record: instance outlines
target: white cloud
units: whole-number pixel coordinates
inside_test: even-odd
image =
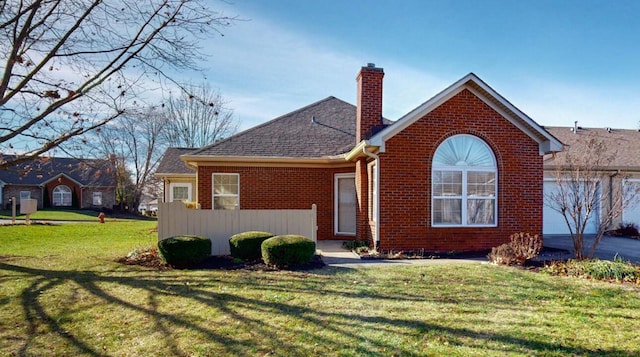
[[[211,60],[208,64],[208,78],[213,86],[219,89],[242,123],[243,130],[330,96],[334,96],[354,104],[356,100],[356,84],[355,79],[360,67],[377,60],[361,53],[356,49],[340,49],[338,44],[331,48],[320,39],[315,39],[283,29],[277,25],[261,20],[241,22],[225,31],[225,37],[212,41]],[[400,64],[390,58],[380,58],[377,64],[385,68],[384,115],[391,119],[396,119],[425,101],[450,84],[451,78],[444,78]]]
[[[385,69],[383,114],[394,121],[468,73],[464,71],[457,73],[443,71],[439,68],[418,68],[409,66],[391,53],[381,56],[363,52],[362,48],[350,47],[344,43],[331,43],[327,39],[297,32],[248,13],[249,21],[242,21],[224,31],[226,36],[210,40],[207,77],[213,87],[219,89],[242,123],[242,130],[251,127],[332,95],[355,104],[356,88],[355,78],[360,68],[370,61]],[[610,126],[622,128],[637,128],[640,109],[637,90],[627,88],[613,91],[593,85],[563,82],[559,80],[513,74],[519,68],[481,68],[482,74],[490,85],[540,124],[570,126],[577,119],[581,126]],[[231,7],[227,12],[239,11]]]

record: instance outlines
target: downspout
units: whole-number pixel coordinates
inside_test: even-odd
[[[376,208],[374,217],[375,225],[374,229],[375,233],[375,238],[373,241],[374,247],[373,247],[376,251],[379,244],[380,238],[379,220],[380,214],[380,189],[379,191],[380,183],[380,175],[379,156],[375,154],[368,152],[365,145],[363,148],[363,154],[369,157],[374,159],[376,168],[375,173],[376,191],[374,204]]]

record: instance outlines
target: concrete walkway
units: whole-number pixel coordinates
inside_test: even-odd
[[[317,241],[317,247],[318,253],[326,264],[330,266],[356,268],[382,266],[402,266],[468,263],[476,263],[487,262],[486,257],[470,259],[402,259],[394,260],[372,259],[360,259],[359,255],[342,248],[342,241]],[[640,266],[640,240],[634,239],[604,236],[596,250],[595,257],[605,260],[612,260],[617,256]],[[566,259],[574,257],[573,243],[570,236],[546,236],[544,242],[545,247],[558,249],[563,251],[547,253],[537,259]],[[585,246],[589,248],[594,240],[594,236],[585,236]],[[584,251],[589,253],[588,248]]]
[[[329,266],[349,268],[374,267],[379,266],[406,266],[429,265],[443,264],[464,263],[477,263],[486,262],[487,258],[467,259],[395,259],[391,260],[379,259],[361,259],[357,254],[342,248],[342,241],[325,241],[317,241],[317,248],[318,254],[322,256],[324,263]]]

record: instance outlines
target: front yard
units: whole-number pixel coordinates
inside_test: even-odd
[[[114,261],[132,250],[155,244],[154,222],[127,222],[90,223],[55,226],[0,226],[0,355],[108,355],[112,356],[155,355],[229,356],[272,355],[404,356],[413,355],[551,355],[640,355],[640,289],[635,286],[594,282],[576,278],[554,277],[517,269],[481,264],[448,265],[354,269],[325,268],[307,272],[227,270],[178,270],[158,271],[136,266],[125,266]]]

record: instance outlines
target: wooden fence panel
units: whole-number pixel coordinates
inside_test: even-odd
[[[228,238],[237,233],[254,230],[267,231],[277,235],[286,234],[296,234],[305,236],[316,241],[317,221],[315,204],[308,210],[209,210],[187,209],[182,202],[158,203],[158,239],[161,240],[172,236],[183,235],[199,235],[209,237],[212,242],[212,255],[224,255],[229,254]]]

